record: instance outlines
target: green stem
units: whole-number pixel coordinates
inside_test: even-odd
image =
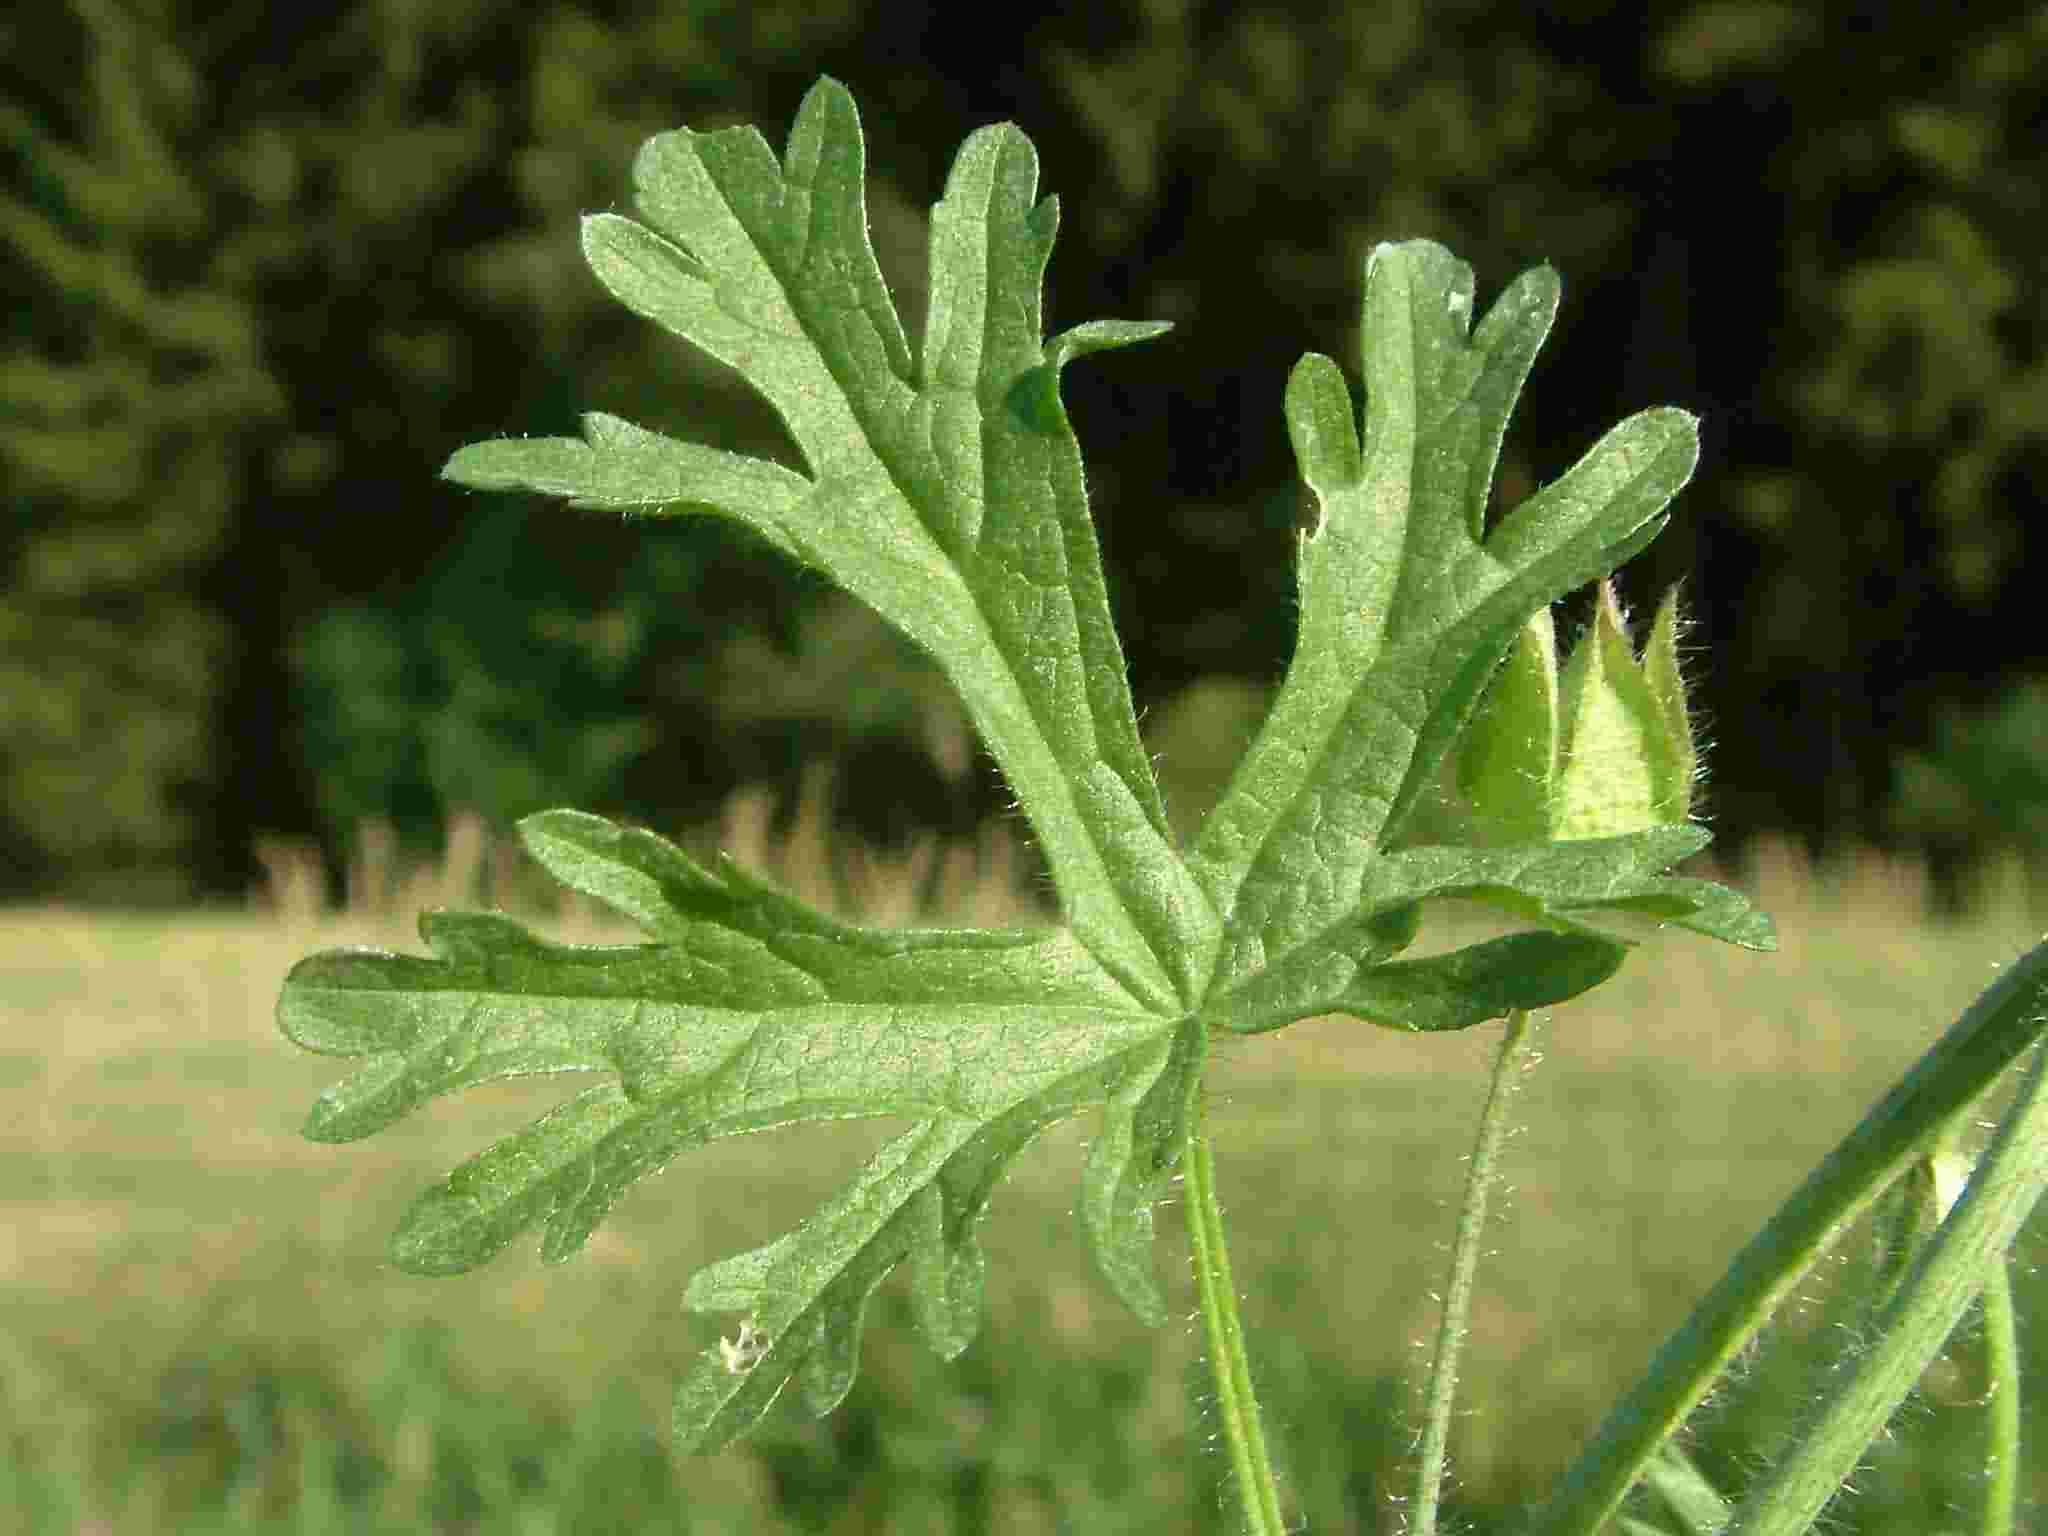
[[[1746,1500],[1729,1528],[1729,1536],[1787,1536],[1808,1531],[1983,1288],[1992,1267],[2004,1265],[2006,1252],[2048,1182],[2048,1076],[2038,1055],[1962,1198],[1915,1262],[1910,1278],[1877,1321],[1875,1341],[1857,1357],[1819,1413]]]
[[[1662,1443],[1684,1420],[1833,1238],[1939,1137],[1950,1119],[1988,1089],[2048,1028],[2039,1006],[2048,980],[2048,942],[2029,951],[2004,972],[1789,1198],[1659,1351],[1648,1372],[1610,1412],[1594,1442],[1579,1457],[1531,1528],[1548,1536],[1589,1536],[1610,1518]]]
[[[1456,1228],[1451,1273],[1445,1295],[1426,1396],[1424,1432],[1413,1502],[1415,1536],[1435,1536],[1460,1353],[1467,1330],[1474,1279],[1491,1187],[1495,1183],[1498,1152],[1507,1128],[1507,1095],[1529,1052],[1527,1013],[1514,1009],[1507,1016],[1505,1033],[1496,1059],[1472,1154],[1463,1203]]]
[[[1989,1379],[1987,1409],[1986,1483],[1981,1536],[2012,1536],[2015,1524],[2020,1475],[2021,1406],[2020,1401],[2020,1364],[2009,1260],[1995,1264],[1983,1291],[1986,1366]]]
[[[1277,1487],[1265,1441],[1246,1354],[1216,1188],[1213,1159],[1198,1100],[1191,1110],[1187,1138],[1187,1178],[1191,1248],[1220,1415],[1248,1536],[1286,1536]]]

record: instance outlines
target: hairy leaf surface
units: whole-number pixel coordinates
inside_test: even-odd
[[[1557,308],[1557,278],[1541,270],[1516,281],[1474,330],[1471,271],[1428,243],[1379,247],[1366,271],[1364,425],[1336,363],[1306,357],[1287,386],[1287,419],[1318,518],[1302,545],[1300,644],[1271,717],[1189,853],[1176,851],[1135,719],[1058,374],[1072,358],[1156,336],[1163,326],[1102,320],[1043,339],[1040,295],[1057,220],[1028,139],[1007,124],[976,132],[960,151],[931,222],[930,312],[914,347],[883,284],[866,233],[863,138],[850,96],[828,80],[808,94],[780,159],[752,128],[660,134],[635,163],[638,217],[591,216],[582,243],[592,270],[623,303],[739,371],[788,425],[802,469],[686,443],[592,412],[580,438],[495,440],[461,449],[444,473],[476,489],[540,491],[585,508],[730,517],[859,597],[931,654],[956,686],[1047,852],[1065,922],[1047,931],[881,930],[832,920],[724,860],[708,870],[656,835],[569,810],[528,817],[520,834],[547,871],[638,924],[646,943],[591,947],[547,943],[502,915],[430,913],[420,923],[429,956],[336,950],[295,966],[279,1004],[280,1027],[305,1048],[361,1061],[313,1107],[307,1134],[336,1143],[372,1134],[438,1095],[508,1076],[581,1072],[591,1081],[536,1123],[475,1155],[412,1205],[392,1244],[399,1265],[440,1275],[482,1263],[531,1230],[549,1262],[577,1251],[625,1188],[706,1142],[807,1122],[874,1117],[896,1125],[892,1138],[792,1232],[698,1271],[683,1293],[688,1307],[743,1315],[739,1339],[706,1353],[678,1390],[675,1427],[684,1449],[712,1449],[748,1428],[793,1380],[812,1411],[829,1410],[852,1383],[867,1297],[897,1267],[907,1271],[919,1328],[942,1355],[965,1348],[983,1310],[979,1224],[1010,1162],[1049,1125],[1082,1112],[1098,1116],[1076,1210],[1105,1280],[1143,1318],[1168,1316],[1152,1256],[1153,1208],[1187,1148],[1209,1039],[1336,1011],[1405,1031],[1445,1030],[1574,997],[1613,973],[1632,941],[1600,924],[1623,911],[1762,947],[1771,930],[1734,892],[1665,872],[1707,841],[1689,824],[1503,847],[1400,847],[1394,838],[1524,624],[1555,597],[1610,572],[1656,533],[1695,459],[1694,422],[1676,410],[1635,416],[1490,531],[1484,513],[1508,415]],[[1430,898],[1491,902],[1531,929],[1429,959],[1403,960]]]
[[[1118,1293],[1155,1322],[1165,1315],[1149,1273],[1151,1203],[1177,1152],[1178,1107],[1193,1086],[1185,1059],[1203,1037],[1143,1008],[1064,932],[877,931],[832,922],[727,866],[714,875],[656,836],[572,812],[549,812],[521,824],[529,849],[558,876],[639,922],[656,942],[620,947],[544,943],[499,915],[432,913],[420,925],[433,959],[359,950],[315,956],[293,968],[279,1009],[282,1029],[307,1049],[369,1060],[319,1099],[306,1127],[314,1140],[349,1141],[376,1132],[435,1095],[503,1077],[556,1072],[601,1072],[605,1079],[463,1165],[412,1205],[393,1242],[393,1260],[413,1273],[448,1274],[474,1267],[535,1226],[550,1262],[578,1250],[625,1187],[707,1141],[809,1121],[878,1116],[910,1122],[829,1205],[774,1245],[707,1270],[690,1288],[689,1304],[741,1310],[772,1343],[741,1382],[707,1356],[681,1397],[677,1424],[688,1445],[708,1449],[744,1429],[796,1371],[814,1404],[844,1395],[866,1296],[895,1265],[909,1260],[926,1334],[948,1356],[966,1346],[979,1315],[982,1262],[974,1230],[1009,1160],[1043,1128],[1086,1107],[1103,1107],[1106,1127],[1085,1170],[1087,1226]]]
[[[1140,742],[1087,505],[1079,448],[1058,396],[1058,371],[1070,357],[1159,335],[1164,325],[1094,322],[1047,344],[1041,333],[1041,288],[1057,220],[1056,199],[1036,200],[1036,151],[1013,126],[977,131],[958,154],[932,222],[929,311],[922,349],[913,357],[867,239],[864,146],[851,96],[828,80],[806,96],[781,164],[753,128],[659,134],[640,151],[634,173],[642,222],[604,213],[585,220],[584,250],[595,273],[623,303],[740,371],[782,416],[809,474],[664,438],[603,415],[586,418],[585,439],[497,440],[459,450],[444,473],[477,488],[529,487],[598,507],[711,511],[744,522],[872,606],[938,660],[1024,806],[1084,942],[1150,1002],[1190,1003],[1217,936],[1214,913],[1169,849],[1163,804]]]

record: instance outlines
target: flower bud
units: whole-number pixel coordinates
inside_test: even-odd
[[[1687,820],[1698,762],[1677,659],[1678,620],[1675,590],[1662,603],[1645,654],[1638,662],[1613,583],[1601,582],[1591,625],[1559,671],[1551,613],[1539,611],[1518,635],[1464,736],[1458,758],[1459,785],[1490,837],[1506,842],[1552,841],[1613,836]]]

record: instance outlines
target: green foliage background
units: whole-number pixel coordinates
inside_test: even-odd
[[[1715,731],[1710,804],[1727,839],[1782,826],[1821,842],[1922,836],[1904,751],[1943,753],[1935,722],[2047,670],[2040,645],[1982,654],[1992,627],[2031,634],[2032,507],[2044,486],[2043,298],[2035,277],[2048,6],[1973,8],[1967,17],[1836,4],[1238,6],[1122,3],[1022,18],[991,48],[986,13],[929,5],[379,1],[303,14],[156,0],[69,0],[0,22],[0,272],[10,319],[0,363],[0,891],[145,901],[240,887],[258,830],[318,831],[337,846],[370,814],[426,844],[454,806],[502,819],[563,802],[669,823],[819,753],[841,757],[873,825],[964,820],[1001,802],[921,660],[760,549],[711,524],[644,528],[449,492],[432,475],[454,445],[498,432],[564,432],[584,405],[760,453],[781,433],[730,378],[612,309],[581,267],[573,218],[624,199],[631,151],[656,130],[754,120],[774,140],[819,72],[846,79],[867,112],[876,246],[905,311],[921,308],[921,213],[967,129],[1011,117],[1038,142],[1065,214],[1050,321],[1107,313],[1175,320],[1175,336],[1070,381],[1140,707],[1160,709],[1199,678],[1269,683],[1290,651],[1296,491],[1278,407],[1288,365],[1312,347],[1353,363],[1358,268],[1374,240],[1427,235],[1473,262],[1484,294],[1539,259],[1565,274],[1567,310],[1508,453],[1509,494],[1556,475],[1618,414],[1670,402],[1705,415],[1706,470],[1630,584],[1639,607],[1682,575],[1701,623],[1700,698]],[[2024,824],[2032,779],[1975,777],[1942,836],[1966,851]]]

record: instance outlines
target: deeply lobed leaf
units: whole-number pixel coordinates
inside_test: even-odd
[[[1707,840],[1688,824],[1565,843],[1399,848],[1394,837],[1516,636],[1556,596],[1608,572],[1654,536],[1697,451],[1692,419],[1675,410],[1638,415],[1491,531],[1484,511],[1508,416],[1557,307],[1555,275],[1528,273],[1472,329],[1472,273],[1434,245],[1381,246],[1366,270],[1364,425],[1335,363],[1306,357],[1287,386],[1287,418],[1318,520],[1301,547],[1301,641],[1266,727],[1186,858],[1176,851],[1136,728],[1058,372],[1072,358],[1157,335],[1154,324],[1096,321],[1043,340],[1040,293],[1057,219],[1028,140],[1005,124],[968,139],[932,217],[930,303],[921,346],[908,343],[867,243],[860,122],[844,89],[826,80],[807,96],[780,161],[753,129],[659,135],[636,161],[639,219],[597,214],[583,228],[589,264],[620,301],[742,372],[789,426],[803,469],[683,443],[594,412],[579,439],[503,440],[461,449],[444,473],[477,489],[531,489],[595,509],[727,516],[857,595],[927,650],[955,683],[1044,846],[1067,922],[1049,931],[876,930],[833,921],[725,862],[707,870],[655,834],[560,810],[521,823],[528,850],[557,878],[629,917],[649,942],[596,948],[547,944],[500,915],[429,914],[420,923],[429,958],[355,949],[303,960],[285,982],[279,1024],[306,1048],[363,1061],[315,1104],[307,1134],[336,1142],[371,1134],[437,1095],[505,1076],[580,1071],[598,1079],[533,1125],[480,1152],[417,1200],[393,1240],[397,1263],[424,1274],[468,1269],[534,1228],[549,1262],[576,1251],[625,1187],[707,1141],[813,1120],[885,1117],[904,1127],[810,1218],[775,1241],[700,1270],[684,1293],[689,1307],[744,1314],[741,1340],[702,1358],[677,1393],[680,1444],[707,1450],[746,1430],[792,1380],[819,1413],[849,1388],[867,1296],[897,1266],[908,1270],[918,1325],[941,1354],[957,1354],[977,1327],[985,1262],[974,1233],[1007,1166],[1047,1125],[1083,1111],[1099,1114],[1078,1210],[1104,1278],[1144,1318],[1166,1317],[1151,1258],[1152,1209],[1182,1155],[1212,1031],[1257,1032],[1332,1010],[1409,1031],[1448,1029],[1573,997],[1613,973],[1629,942],[1594,925],[1607,912],[1641,912],[1734,942],[1767,946],[1770,927],[1730,891],[1663,873]],[[1488,900],[1535,928],[1447,955],[1403,961],[1428,898]],[[1683,711],[1675,675],[1650,680],[1656,709]]]
[[[700,1275],[690,1304],[739,1306],[773,1342],[745,1385],[719,1380],[716,1358],[700,1367],[678,1421],[687,1443],[706,1449],[748,1425],[770,1379],[803,1369],[841,1384],[867,1294],[899,1261],[910,1260],[927,1334],[948,1355],[965,1346],[979,1313],[981,1261],[973,1232],[1008,1161],[1045,1126],[1092,1106],[1107,1116],[1085,1176],[1088,1225],[1112,1284],[1145,1316],[1164,1317],[1149,1271],[1150,1205],[1178,1150],[1171,1136],[1202,1036],[1140,1006],[1064,932],[877,931],[832,922],[728,867],[714,875],[659,838],[576,813],[552,811],[521,824],[529,849],[556,874],[643,924],[654,944],[576,947],[543,942],[499,915],[430,913],[420,925],[433,959],[358,949],[313,957],[292,969],[279,1008],[280,1027],[309,1050],[367,1057],[365,1066],[321,1096],[306,1126],[314,1140],[347,1141],[378,1131],[432,1096],[505,1076],[602,1071],[607,1079],[468,1161],[413,1204],[393,1241],[393,1260],[412,1272],[445,1275],[485,1262],[527,1228],[541,1227],[543,1258],[559,1262],[581,1246],[623,1189],[692,1148],[716,1139],[809,1121],[882,1116],[911,1122],[827,1208],[770,1248]]]
[[[1368,407],[1361,436],[1341,374],[1327,358],[1305,357],[1288,386],[1288,417],[1303,475],[1318,499],[1318,523],[1301,541],[1301,632],[1295,659],[1263,728],[1197,843],[1191,859],[1209,899],[1232,920],[1217,979],[1227,984],[1341,920],[1439,764],[1519,630],[1540,607],[1616,567],[1655,536],[1697,456],[1696,424],[1683,411],[1647,411],[1616,428],[1560,479],[1485,532],[1485,502],[1508,413],[1555,313],[1559,286],[1546,268],[1517,280],[1471,334],[1472,272],[1437,246],[1416,243],[1378,246],[1368,264],[1365,313]]]
[[[975,725],[1019,797],[1050,862],[1077,935],[1142,996],[1163,1007],[1190,1003],[1216,942],[1216,917],[1170,850],[1164,808],[1140,742],[1088,511],[1079,448],[1058,397],[1057,372],[1070,358],[1158,335],[1161,325],[1095,322],[1046,344],[1040,331],[1041,287],[1058,215],[1055,199],[1036,200],[1037,159],[1029,140],[1008,124],[978,131],[962,146],[932,220],[929,310],[922,347],[912,356],[866,237],[863,137],[850,95],[824,80],[806,96],[781,163],[753,128],[659,134],[643,148],[634,168],[641,222],[606,213],[585,220],[584,249],[592,269],[622,302],[742,372],[783,418],[809,473],[669,440],[605,416],[587,417],[584,440],[502,440],[461,449],[443,473],[480,489],[524,485],[589,505],[635,510],[708,511],[743,522],[869,604],[932,655],[959,690]]]

